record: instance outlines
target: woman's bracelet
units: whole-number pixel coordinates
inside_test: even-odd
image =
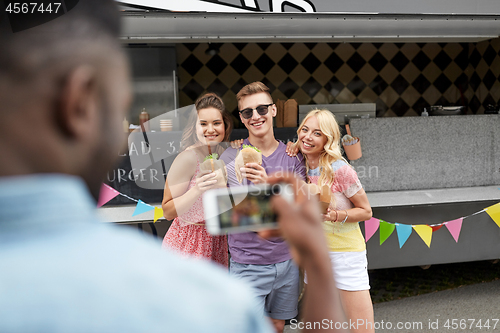
[[[342,223],[340,224],[343,224],[347,221],[348,217],[348,215],[347,210],[344,210],[346,214],[346,216],[344,220],[340,222]]]
[[[337,210],[334,210],[336,214],[336,216],[334,222],[337,222],[338,217],[338,213]]]

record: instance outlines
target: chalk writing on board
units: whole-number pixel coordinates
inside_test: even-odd
[[[108,172],[107,178],[108,182],[116,182],[120,183],[122,182],[133,181],[133,182],[137,181],[154,183],[164,181],[157,177],[159,176],[161,177],[165,175],[156,169],[138,169],[140,170],[132,169],[128,170],[120,168],[118,168]]]
[[[119,152],[118,155],[121,156],[134,156],[149,155],[152,151],[152,149],[158,150],[165,153],[165,157],[178,153],[180,143],[177,141],[171,141],[163,142],[162,146],[152,147],[148,142],[144,141],[138,142],[130,142],[127,152]]]

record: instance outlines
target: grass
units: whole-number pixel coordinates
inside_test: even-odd
[[[383,269],[369,271],[371,289],[370,291],[373,303],[379,303],[427,293],[460,287],[460,286],[492,281],[500,278],[500,264],[495,264],[490,261],[477,261],[473,262],[433,265],[425,270],[420,267],[410,267]]]

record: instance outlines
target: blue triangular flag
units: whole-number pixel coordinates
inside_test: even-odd
[[[150,211],[154,209],[154,207],[146,204],[141,200],[139,200],[132,216],[134,216]]]
[[[400,248],[403,246],[411,234],[412,232],[412,227],[411,225],[401,224],[397,223],[399,224],[396,224],[396,228],[399,242]]]

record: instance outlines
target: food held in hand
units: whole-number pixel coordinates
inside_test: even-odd
[[[218,180],[214,187],[227,187],[227,172],[225,163],[221,160],[218,160],[218,154],[214,153],[207,156],[204,160],[200,165],[200,170],[203,171],[214,172],[216,175],[215,179]]]
[[[320,206],[323,214],[327,214],[327,210],[331,202],[331,193],[330,189],[327,185],[323,185],[320,189]]]
[[[248,163],[256,163],[262,166],[262,155],[259,149],[250,145],[243,145],[241,150],[236,157],[235,162],[235,172],[238,182],[242,183],[242,178],[240,168],[244,167]]]
[[[253,146],[249,145],[242,145],[243,149],[240,152],[241,155],[244,163],[256,163],[260,165],[262,164],[262,155],[259,149]]]

